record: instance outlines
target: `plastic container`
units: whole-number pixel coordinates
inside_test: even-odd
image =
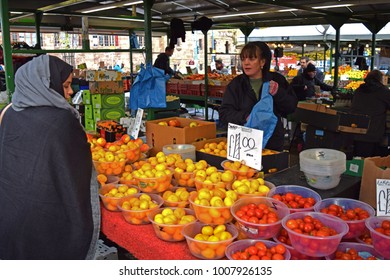
[[[185,225],[183,228],[182,233],[186,240],[191,253],[194,256],[201,259],[209,259],[213,260],[225,258],[225,251],[227,246],[233,242],[233,240],[237,238],[238,232],[235,226],[231,224],[226,224],[226,231],[230,232],[231,238],[226,239],[218,241],[207,241],[195,239],[195,236],[201,232],[202,227],[206,225],[206,224],[200,222],[196,222],[191,224]]]
[[[235,259],[231,256],[235,253],[244,251],[247,247],[253,246],[258,242],[263,242],[266,246],[269,249],[276,246],[278,243],[273,241],[267,240],[246,239],[241,239],[243,240],[238,240],[233,242],[229,245],[226,248],[225,253],[226,257],[230,260],[234,260]],[[283,253],[284,260],[290,260],[291,255],[289,250],[286,245],[286,250],[284,254]]]
[[[231,186],[235,179],[236,179],[234,175],[233,174],[229,174],[232,175],[231,180],[220,181],[215,183],[213,183],[210,181],[202,181],[196,178],[194,180],[196,189],[199,190],[203,188],[207,188],[211,190],[218,188],[231,189]],[[219,175],[222,179],[223,174],[227,171],[218,170]]]
[[[241,168],[245,168],[245,170],[234,168],[234,162],[229,160],[225,160],[221,162],[221,167],[225,170],[229,170],[235,175],[238,180],[245,179],[253,178],[257,176],[259,171],[252,168],[248,166],[240,164]]]
[[[281,185],[274,188],[270,189],[270,191],[267,195],[267,197],[271,197],[272,198],[275,194],[284,195],[287,193],[291,193],[299,195],[303,197],[304,198],[312,198],[316,201],[314,202],[316,203],[322,199],[320,195],[315,191],[311,189],[302,186],[294,185]],[[293,208],[287,204],[285,205],[290,208],[290,213],[291,213],[303,211],[314,211],[314,205],[310,207],[302,208]]]
[[[268,187],[269,189],[269,191],[266,193],[259,192],[247,193],[237,193],[239,198],[250,197],[254,197],[259,196],[266,197],[270,190],[276,188],[276,187],[273,183],[264,180],[264,185]],[[256,180],[254,179],[249,179],[249,181],[252,180]]]
[[[373,248],[375,247],[366,244],[350,242],[341,242],[337,248],[336,252],[333,253],[325,257],[327,261],[328,260],[335,260],[337,252],[339,252],[346,253],[348,249],[354,249],[359,253],[357,254],[363,258],[363,259],[367,259],[367,257],[372,256],[376,258],[377,259],[383,259],[383,257]],[[345,260],[342,258],[338,260]]]
[[[93,164],[98,175],[99,174],[103,174],[107,176],[112,175],[118,176],[124,172],[126,164],[126,160],[112,161],[95,161],[94,159]]]
[[[122,197],[130,196],[134,194],[139,192],[138,188],[135,186],[130,186],[123,184],[106,184],[99,189],[99,194],[100,198],[102,201],[105,208],[110,211],[119,211],[121,210],[117,207],[118,203]]]
[[[164,198],[164,204],[162,204],[166,207],[174,207],[185,208],[189,206],[190,202],[189,203],[189,198],[191,191],[186,188],[182,187],[171,187],[173,188],[166,190],[162,195],[163,200]]]
[[[344,209],[344,212],[350,209],[360,208],[367,211],[370,217],[375,215],[375,209],[368,204],[361,201],[352,199],[344,198],[328,198],[318,202],[314,207],[314,211],[319,212],[323,209],[328,207],[333,204],[340,206]],[[344,220],[347,224],[349,228],[348,233],[342,239],[351,239],[356,238],[363,234],[367,229],[365,225],[365,219],[360,220]]]
[[[237,226],[240,232],[249,239],[267,239],[271,238],[276,235],[279,231],[281,227],[281,222],[284,217],[289,214],[289,210],[285,204],[277,200],[267,197],[247,197],[238,199],[231,207],[231,212],[233,216],[237,222]],[[252,203],[259,205],[260,203],[268,205],[267,206],[272,209],[270,210],[277,213],[278,221],[273,223],[267,224],[261,224],[253,223],[245,221],[236,215],[236,212],[242,207]]]
[[[341,174],[345,172],[346,168],[346,157],[345,153],[331,149],[317,148],[315,149],[310,149],[302,151],[299,155],[300,169],[305,174],[306,178],[308,184],[314,188],[325,190],[334,188],[339,184],[340,180]]]
[[[313,257],[305,255],[301,253],[292,247],[290,240],[289,240],[287,231],[283,228],[282,228],[277,235],[273,237],[273,240],[277,243],[283,244],[289,251],[291,256],[290,259],[291,260],[321,260],[325,258],[321,257]],[[285,242],[281,242],[283,241],[279,240],[280,236],[282,233],[283,230],[284,232],[284,234],[286,238],[287,238]]]
[[[148,194],[138,193],[131,196],[125,197],[120,199],[118,203],[118,208],[120,209],[123,216],[128,223],[136,225],[149,224],[150,220],[148,219],[147,214],[153,210],[155,208],[159,208],[163,205],[163,200],[159,195],[155,194]],[[150,197],[150,201],[153,202],[152,208],[150,208],[150,202],[149,204],[149,208],[148,208],[141,210],[135,210],[127,209],[123,203],[127,202],[131,204],[132,199],[139,199],[142,195],[146,195]]]
[[[374,249],[381,255],[386,259],[390,259],[390,236],[381,233],[375,230],[377,228],[381,227],[382,222],[386,220],[390,222],[390,217],[375,217],[375,216],[369,218],[365,220],[365,223],[370,232]]]
[[[199,221],[204,223],[209,224],[219,225],[228,223],[232,221],[233,217],[230,210],[231,206],[223,206],[219,207],[211,206],[205,206],[197,204],[194,202],[197,195],[196,191],[195,193],[190,194],[189,200],[191,207],[195,212],[196,217]]]
[[[181,241],[185,239],[182,233],[183,227],[187,224],[193,223],[197,222],[194,211],[190,209],[181,209],[185,212],[185,216],[189,216],[189,215],[193,216],[193,220],[184,218],[179,219],[176,215],[177,221],[172,224],[163,223],[159,223],[154,220],[155,216],[162,213],[167,207],[163,207],[165,208],[156,208],[152,210],[148,213],[148,218],[152,224],[157,237],[165,241],[174,242]],[[169,208],[175,211],[176,207],[168,207]]]
[[[288,215],[282,219],[282,224],[283,228],[287,230],[289,238],[293,247],[299,252],[305,255],[315,257],[324,257],[331,254],[335,252],[342,238],[348,231],[348,225],[342,220],[330,215],[316,212],[297,212]],[[288,228],[286,224],[288,220],[293,219],[303,219],[306,215],[310,216],[321,221],[323,225],[334,229],[337,233],[336,235],[323,237],[313,236],[298,233]]]
[[[188,144],[169,144],[171,145],[167,145],[163,146],[163,152],[165,155],[172,154],[180,154],[183,159],[189,158],[193,160],[194,162],[196,159],[196,149],[194,145]]]
[[[172,187],[171,181],[172,181],[173,174],[171,173],[169,174],[165,174],[165,176],[150,178],[137,178],[136,176],[137,184],[139,190],[145,193],[160,193],[165,191],[171,187]]]

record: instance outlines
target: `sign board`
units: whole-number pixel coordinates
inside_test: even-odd
[[[376,190],[377,212],[377,216],[390,216],[390,180],[388,179],[376,179]]]
[[[230,123],[228,124],[227,143],[227,159],[235,161],[239,161],[244,164],[257,170],[262,170],[262,151],[263,131]]]
[[[129,133],[132,138],[137,139],[138,137],[141,124],[144,110],[138,107],[136,115],[135,120],[131,128],[130,129],[130,133]]]

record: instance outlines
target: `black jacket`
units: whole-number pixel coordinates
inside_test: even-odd
[[[242,74],[233,79],[226,88],[221,106],[219,110],[220,123],[226,127],[229,122],[240,125],[244,125],[254,106],[258,101],[250,83],[248,75]],[[274,72],[269,72],[268,76],[263,78],[263,82],[272,80],[278,83],[279,87],[277,92],[273,97],[274,106],[273,110],[278,120],[276,127],[272,136],[268,142],[266,148],[280,151],[283,150],[284,132],[281,117],[285,117],[294,112],[297,105],[297,99],[292,89],[285,78],[281,74]],[[261,98],[261,90],[260,88],[259,98]]]
[[[306,71],[302,71],[304,72],[300,74],[293,78],[291,84],[296,94],[299,101],[302,101],[315,96],[315,86],[320,86],[321,90],[330,91],[334,88],[333,87],[322,82],[316,77],[312,78],[308,75]],[[307,89],[305,90],[304,88],[306,85]]]
[[[165,74],[168,74],[173,75],[174,72],[173,69],[170,68],[169,63],[169,56],[165,53],[160,53],[156,59],[153,66],[161,69],[165,71]]]
[[[386,111],[390,109],[390,90],[380,82],[373,80],[369,80],[357,88],[353,96],[351,109],[351,113],[368,115],[371,117],[367,134],[363,135],[355,135],[354,139],[360,141],[377,143],[381,141],[385,133],[386,125]]]

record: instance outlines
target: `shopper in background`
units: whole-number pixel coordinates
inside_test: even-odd
[[[383,75],[381,71],[377,70],[370,71],[364,80],[364,83],[359,86],[355,91],[353,96],[351,108],[351,113],[369,115],[370,117],[370,121],[367,134],[356,134],[354,137],[354,156],[368,157],[373,156],[383,156],[377,148],[385,135],[386,123],[386,113],[390,108],[390,89],[383,84]]]
[[[316,70],[316,74],[315,76],[320,82],[324,82],[325,75],[324,74],[316,65],[316,62],[312,60],[310,60],[309,63],[315,66]]]
[[[0,259],[94,259],[99,231],[100,213],[97,190],[91,187],[92,163],[90,149],[84,130],[80,123],[79,113],[69,104],[68,99],[73,92],[71,88],[72,74],[73,67],[55,56],[41,55],[20,67],[15,76],[15,91],[12,98],[12,106],[5,109],[0,127]]]
[[[216,66],[215,72],[219,74],[223,74],[225,75],[229,73],[227,72],[229,72],[227,68],[225,68],[223,63],[221,59],[217,59],[216,61],[215,59],[215,68]]]
[[[333,90],[332,86],[326,84],[322,82],[316,78],[316,67],[312,64],[310,62],[304,70],[302,74],[298,74],[291,82],[291,86],[293,87],[297,97],[299,101],[300,101],[315,97],[315,86],[319,86],[321,90],[327,91],[331,91]]]
[[[175,49],[168,46],[167,46],[164,53],[160,53],[156,59],[153,66],[161,69],[165,71],[165,74],[168,74],[172,76],[175,75],[175,71],[169,66],[169,59],[173,54]]]
[[[309,62],[310,61],[309,57],[304,56],[300,58],[300,69],[299,69],[297,74],[300,75],[298,74],[302,74],[304,69],[306,69],[307,65]]]
[[[283,150],[284,138],[284,131],[281,118],[286,116],[294,111],[297,105],[297,99],[292,89],[284,76],[278,73],[270,71],[270,67],[272,54],[267,44],[263,42],[250,42],[243,47],[240,56],[242,67],[244,73],[238,76],[231,81],[226,89],[219,112],[220,122],[227,127],[228,122],[240,125],[245,125],[256,104],[261,101],[262,96],[266,97],[271,96],[273,103],[273,108],[267,108],[276,116],[276,123],[271,137],[267,143],[266,148],[280,151]],[[264,93],[263,86],[269,82],[269,91]]]
[[[307,67],[309,63],[310,63],[316,67],[316,71],[316,75],[315,75],[318,80],[322,82],[324,81],[324,73],[319,69],[316,66],[316,63],[308,57],[305,56],[300,59],[300,68],[298,71],[297,75],[302,74],[303,72]]]

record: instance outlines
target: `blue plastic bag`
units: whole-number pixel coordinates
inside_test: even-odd
[[[273,133],[277,123],[277,118],[273,112],[273,98],[269,92],[269,82],[265,82],[262,88],[261,97],[260,101],[256,103],[251,112],[245,125],[245,127],[248,127],[264,131],[263,132],[263,137],[262,148],[264,149],[268,141],[271,137]]]
[[[144,109],[147,108],[166,108],[166,82],[170,77],[169,75],[165,75],[164,70],[154,67],[149,63],[145,67],[141,64],[141,69],[134,82],[130,91],[130,101],[129,108],[133,110],[140,108]]]

